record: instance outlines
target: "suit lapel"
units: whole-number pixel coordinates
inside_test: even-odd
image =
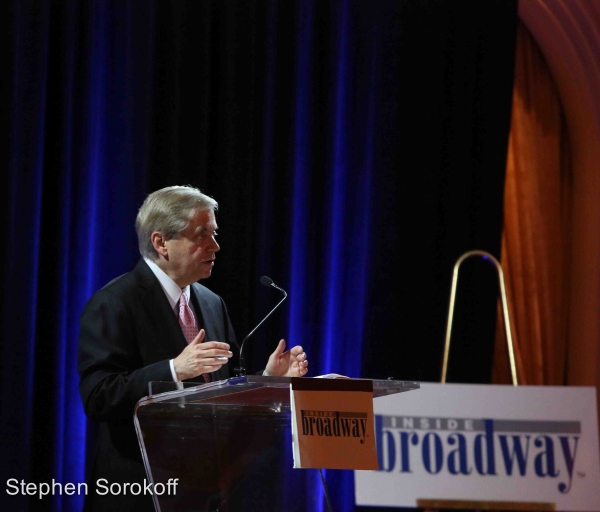
[[[141,260],[134,270],[138,277],[138,282],[143,291],[140,299],[142,306],[155,329],[155,337],[159,338],[160,342],[174,358],[188,345],[177,319],[164,292],[158,280],[145,262]]]
[[[214,301],[208,301],[202,292],[200,286],[192,285],[190,288],[192,292],[191,295],[192,302],[196,312],[200,328],[204,328],[206,332],[205,341],[226,341],[224,333],[220,323],[216,321],[222,317],[222,313],[215,311],[215,305]]]
[[[203,291],[203,286],[194,283],[190,288],[191,290],[191,301],[195,309],[200,328],[204,328],[206,333],[205,341],[215,341],[228,342],[228,340],[223,325],[223,314],[221,309],[219,300],[209,300]],[[211,381],[226,379],[229,375],[227,365],[224,365],[221,369],[211,374]]]

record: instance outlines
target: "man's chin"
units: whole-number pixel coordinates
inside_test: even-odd
[[[201,276],[196,280],[198,281],[202,281],[200,280],[208,279],[212,274],[212,269],[211,271],[205,272],[203,272]]]

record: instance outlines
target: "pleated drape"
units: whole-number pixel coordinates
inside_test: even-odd
[[[572,196],[572,176],[569,152],[569,141],[559,95],[549,69],[535,42],[525,27],[521,24],[518,29],[511,129],[509,138],[504,205],[504,226],[501,263],[504,269],[513,326],[516,362],[520,384],[565,385],[565,377],[567,342]],[[510,382],[504,328],[499,317],[493,380],[497,383]]]

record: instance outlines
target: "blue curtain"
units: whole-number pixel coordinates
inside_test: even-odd
[[[351,376],[436,380],[439,369],[451,265],[462,252],[476,247],[499,255],[504,167],[510,110],[516,2],[432,0],[230,1],[12,0],[1,19],[6,59],[0,101],[7,128],[1,205],[4,222],[0,431],[3,485],[9,478],[31,482],[82,482],[93,451],[94,426],[85,419],[79,397],[76,366],[78,318],[85,302],[99,287],[133,267],[138,257],[133,221],[146,194],[163,186],[189,183],[214,196],[220,203],[221,250],[214,275],[206,284],[225,298],[239,339],[274,305],[273,291],[257,286],[260,275],[267,274],[291,293],[285,308],[251,340],[249,362],[258,370],[281,336],[306,348],[313,375],[335,372]],[[489,377],[494,325],[494,292],[487,293],[488,276],[473,274],[464,293],[483,292],[483,300],[464,301],[476,320],[457,328],[458,346],[469,355],[453,367],[455,380],[484,382]],[[81,510],[82,497],[54,496],[40,499],[1,494],[2,510]],[[336,510],[353,510],[354,486],[351,472],[327,471],[326,475]],[[299,496],[319,495],[317,509],[306,502],[306,510],[325,510],[319,477],[310,473]]]
[[[2,422],[3,484],[10,478],[32,482],[85,482],[87,424],[78,393],[77,354],[78,316],[88,298],[107,281],[131,268],[137,259],[132,220],[147,191],[144,160],[147,143],[146,119],[149,101],[143,97],[150,79],[151,60],[150,47],[153,8],[150,4],[142,11],[138,4],[134,24],[132,4],[115,1],[80,2],[20,1],[12,5],[12,70],[4,76],[11,82],[9,109],[9,171],[3,199],[6,243],[3,259],[4,283],[2,315]],[[81,510],[82,498],[57,495],[40,500],[16,496],[7,501],[4,510]],[[144,62],[133,63],[134,54],[143,55]],[[2,502],[10,498],[3,492]]]

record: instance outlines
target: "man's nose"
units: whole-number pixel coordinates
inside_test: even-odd
[[[220,247],[215,238],[214,237],[212,238],[213,246],[212,250],[215,252],[219,251],[220,249]]]

